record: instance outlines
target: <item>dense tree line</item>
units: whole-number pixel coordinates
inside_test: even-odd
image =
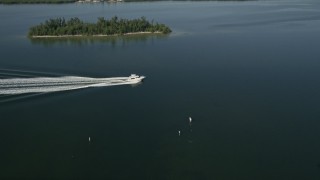
[[[30,28],[29,32],[29,36],[52,36],[75,35],[88,35],[86,36],[95,35],[111,35],[131,33],[142,32],[160,32],[166,34],[171,32],[171,29],[165,25],[147,21],[145,17],[140,18],[131,20],[125,19],[119,19],[116,15],[109,20],[100,17],[96,23],[88,23],[84,22],[78,18],[72,18],[66,21],[64,18],[49,19],[39,25]]]

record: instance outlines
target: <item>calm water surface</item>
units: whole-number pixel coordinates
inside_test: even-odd
[[[183,180],[241,179],[252,180],[261,179],[316,180],[320,178],[320,116],[319,111],[320,103],[320,3],[316,0],[216,2],[158,2],[103,4],[27,5],[0,6],[0,78],[21,77],[60,76],[68,75],[94,77],[129,76],[132,72],[147,76],[146,81],[138,86],[124,86],[96,88],[41,94],[32,94],[0,97],[0,179],[12,178],[69,179],[136,179]],[[111,17],[115,15],[125,18],[137,18],[142,16],[169,25],[174,32],[167,36],[144,36],[98,39],[44,40],[32,41],[25,37],[29,27],[54,17],[76,17],[93,22],[99,17]],[[194,120],[191,126],[187,121],[190,115]]]

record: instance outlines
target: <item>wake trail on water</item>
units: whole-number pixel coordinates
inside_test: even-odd
[[[128,80],[128,77],[99,78],[95,78],[74,76],[64,76],[60,77],[44,77],[22,78],[16,78],[0,79],[0,96],[9,95],[17,95],[31,93],[44,93],[53,92],[66,91],[86,88],[93,87],[100,87],[131,84],[133,83]]]
[[[1,77],[6,77],[10,78],[17,77],[15,78],[25,77],[53,77],[64,76],[68,76],[65,74],[58,73],[46,72],[34,71],[28,70],[12,69],[0,68],[0,73]]]

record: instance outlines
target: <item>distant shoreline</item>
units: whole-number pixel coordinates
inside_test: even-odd
[[[105,2],[107,3],[126,2],[157,2],[162,0],[0,0],[0,4],[9,4],[7,5],[14,4],[57,4],[76,3],[101,3]],[[203,1],[256,1],[254,0],[200,0]],[[190,0],[193,1],[198,1],[196,0]],[[180,0],[175,0],[178,1]]]
[[[96,3],[113,2],[111,3],[119,2],[123,2],[123,0],[0,0],[0,4],[58,4],[75,3]]]
[[[14,4],[61,4],[74,3],[78,1],[76,0],[0,0],[0,4],[9,4],[7,5]]]
[[[30,38],[38,39],[39,38],[64,38],[81,37],[104,37],[121,36],[128,36],[133,35],[150,34],[165,34],[161,32],[131,32],[133,33],[118,34],[106,35],[102,34],[92,35],[55,35],[57,36],[53,35],[46,35],[34,36],[30,36]]]

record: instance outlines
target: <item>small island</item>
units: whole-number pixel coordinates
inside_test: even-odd
[[[30,28],[28,35],[31,38],[39,38],[62,37],[74,37],[97,36],[101,36],[124,35],[136,34],[153,33],[158,33],[167,34],[171,32],[171,30],[167,25],[147,21],[145,17],[130,20],[126,19],[120,19],[116,16],[115,16],[108,20],[102,17],[100,17],[96,23],[90,23],[84,22],[78,18],[73,18],[66,20],[63,18],[49,19],[39,25]]]

